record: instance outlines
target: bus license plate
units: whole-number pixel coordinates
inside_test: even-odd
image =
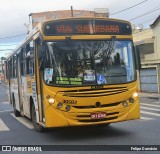
[[[91,113],[91,119],[102,119],[106,118],[106,113],[102,112],[98,113]]]

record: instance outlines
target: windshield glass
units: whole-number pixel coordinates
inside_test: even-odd
[[[135,80],[136,76],[134,60],[133,53],[133,46],[132,41],[120,41],[112,39],[113,40],[89,41],[76,41],[68,39],[64,41],[47,42],[45,48],[46,52],[44,75],[44,81],[48,84],[54,85],[69,86],[91,85],[100,84],[118,84],[130,82]]]

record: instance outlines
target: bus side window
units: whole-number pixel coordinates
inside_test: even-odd
[[[5,61],[5,78],[8,79],[9,79],[8,76],[8,61]]]
[[[12,74],[13,77],[17,77],[17,70],[16,72],[17,68],[16,70],[17,66],[17,58],[16,53],[13,57],[13,65],[12,69],[13,67]]]
[[[8,62],[8,70],[9,78],[12,78],[12,59],[10,58]]]
[[[34,73],[34,52],[33,41],[29,42],[26,46],[26,54],[25,58],[26,62],[26,74],[29,75],[33,75]]]
[[[20,71],[21,69],[20,73],[21,71],[21,76],[24,76],[25,74],[25,52],[24,48],[22,48],[20,54]]]

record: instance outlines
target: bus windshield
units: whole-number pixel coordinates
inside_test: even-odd
[[[111,39],[113,40],[106,40],[84,41],[82,40],[78,41],[67,39],[68,40],[60,41],[46,42],[45,48],[46,52],[44,75],[44,79],[45,83],[52,85],[67,86],[93,85],[100,84],[98,85],[113,84],[119,84],[131,82],[136,80],[136,75],[133,50],[133,45],[132,41],[117,40]]]

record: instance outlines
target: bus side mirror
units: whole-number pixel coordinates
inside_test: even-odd
[[[135,46],[134,48],[135,58],[136,69],[139,70],[141,69],[141,65],[140,52],[138,48],[138,47]]]

